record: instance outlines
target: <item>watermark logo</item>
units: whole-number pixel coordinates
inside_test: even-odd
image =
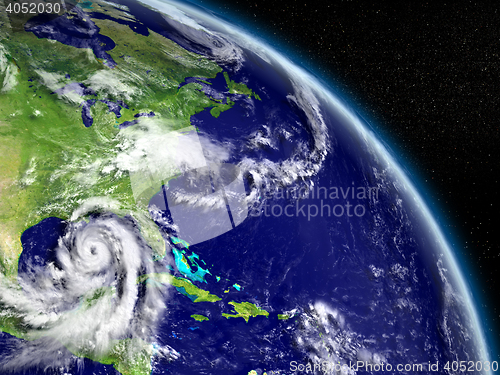
[[[258,202],[250,208],[249,216],[256,217],[262,216],[269,217],[279,217],[283,216],[292,217],[305,217],[309,222],[312,218],[319,217],[360,217],[364,216],[367,210],[366,206],[369,201],[378,201],[379,187],[371,187],[361,186],[357,187],[353,185],[348,187],[336,186],[328,187],[296,188],[280,189],[274,192],[265,192],[261,198],[261,202]]]

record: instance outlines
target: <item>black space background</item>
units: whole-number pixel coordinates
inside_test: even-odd
[[[241,23],[245,29],[264,39],[279,50],[285,51],[292,60],[307,67],[327,82],[359,112],[392,146],[394,152],[400,155],[400,162],[413,172],[411,178],[420,184],[420,190],[440,220],[444,231],[461,260],[462,270],[475,290],[480,309],[487,310],[483,317],[483,325],[497,346],[500,336],[500,239],[499,199],[500,145],[500,2],[476,4],[464,1],[438,5],[403,1],[388,6],[376,1],[312,1],[234,0],[230,1],[198,0],[197,4],[211,9],[234,23]],[[500,359],[493,349],[493,360]]]

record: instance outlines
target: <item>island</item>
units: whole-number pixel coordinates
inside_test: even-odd
[[[227,319],[232,318],[236,318],[240,317],[244,319],[248,323],[250,317],[255,317],[260,315],[268,317],[269,316],[269,312],[249,302],[245,302],[237,303],[232,301],[227,304],[232,305],[234,310],[237,314],[230,314],[222,313],[222,316],[226,317]]]

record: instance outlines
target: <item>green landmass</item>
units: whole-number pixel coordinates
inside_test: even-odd
[[[227,319],[231,318],[235,318],[242,317],[247,323],[250,317],[255,317],[260,315],[268,317],[269,316],[269,312],[249,302],[245,302],[237,303],[232,301],[227,304],[232,305],[234,310],[237,314],[228,314],[224,313],[221,315],[227,318]]]
[[[192,318],[196,320],[201,322],[204,321],[208,321],[209,319],[209,318],[202,315],[196,314],[192,314],[194,315],[191,315]]]
[[[148,37],[133,33],[128,27],[108,21],[96,20],[102,34],[112,37],[118,43],[110,53],[119,65],[111,70],[95,59],[92,50],[79,49],[46,39],[39,39],[31,33],[15,33],[0,42],[5,50],[5,61],[15,73],[16,84],[8,91],[0,95],[0,266],[3,274],[14,280],[17,273],[17,260],[21,251],[20,236],[24,230],[50,215],[69,220],[73,211],[84,201],[91,198],[105,196],[107,200],[116,200],[119,205],[110,211],[138,211],[127,174],[115,169],[107,171],[105,167],[110,165],[114,156],[113,151],[119,142],[115,114],[109,112],[106,104],[98,102],[90,109],[95,123],[89,128],[85,128],[82,121],[80,104],[86,97],[60,99],[52,92],[72,82],[85,82],[89,87],[96,86],[97,99],[124,100],[130,108],[122,108],[120,122],[134,119],[133,115],[140,112],[155,111],[157,120],[165,120],[165,132],[190,126],[190,116],[205,109],[219,105],[199,90],[200,84],[186,84],[178,91],[177,86],[190,76],[213,78],[222,69],[207,59],[187,51],[170,41],[152,32]],[[146,69],[152,69],[152,74],[146,74]],[[68,80],[64,74],[68,74],[72,77]],[[119,58],[124,53],[127,58]]]
[[[0,326],[2,331],[16,337],[21,338],[27,339],[29,334],[24,324],[24,320],[17,312],[15,307],[7,305],[0,301]],[[17,293],[23,293],[20,287],[18,287]]]
[[[210,111],[210,113],[213,117],[218,118],[223,111],[227,111],[226,110],[231,108],[234,104],[235,103],[228,99],[227,100],[227,104],[223,104],[221,103],[216,106],[213,107]]]
[[[209,107],[216,118],[235,104],[229,100],[226,104],[208,97],[202,92],[200,83],[190,83],[178,88],[187,77],[198,76],[213,78],[223,70],[211,61],[185,50],[171,41],[151,31],[148,37],[133,33],[129,27],[107,20],[94,20],[101,33],[112,38],[116,44],[115,48],[108,52],[119,65],[112,70],[97,60],[90,49],[79,49],[46,39],[40,39],[28,32],[15,33],[0,41],[5,50],[5,61],[13,72],[15,84],[9,91],[0,93],[0,263],[2,273],[14,280],[17,272],[17,259],[21,251],[20,236],[25,229],[50,216],[68,219],[76,207],[86,200],[104,195],[109,200],[116,199],[118,206],[114,211],[137,209],[128,174],[116,169],[109,168],[118,142],[117,122],[132,121],[136,113],[153,111],[156,115],[154,119],[164,122],[166,132],[191,126],[189,117]],[[89,99],[123,100],[130,108],[122,108],[119,120],[102,102],[98,102],[90,109],[95,123],[88,129],[82,124],[80,102]],[[73,82],[83,82],[97,91],[97,96],[83,97],[68,95],[63,100],[51,92]],[[229,89],[248,95],[253,94],[245,85],[231,81],[225,74]],[[154,248],[161,250],[156,233],[150,233],[146,238]],[[143,228],[153,225],[145,219]]]
[[[113,151],[119,143],[117,122],[132,121],[136,113],[153,111],[156,115],[154,119],[164,123],[166,132],[189,127],[191,116],[207,108],[216,116],[232,107],[234,103],[230,101],[226,104],[208,97],[201,90],[200,83],[190,83],[178,88],[187,77],[198,76],[213,78],[223,70],[211,61],[185,50],[171,41],[151,31],[148,37],[133,33],[129,27],[107,20],[94,20],[101,33],[112,38],[117,46],[108,52],[119,65],[113,69],[109,69],[96,59],[90,49],[79,49],[46,39],[40,39],[28,32],[15,33],[0,42],[5,50],[4,58],[14,75],[16,84],[8,91],[0,94],[0,266],[3,274],[14,279],[17,272],[17,259],[21,251],[20,236],[25,229],[50,216],[68,219],[75,208],[87,199],[105,195],[108,200],[116,199],[118,206],[114,210],[138,210],[132,191],[128,174],[115,169],[107,169],[114,155]],[[95,123],[88,129],[82,123],[80,102],[91,99],[123,100],[130,108],[121,108],[119,120],[104,103],[98,102],[90,108]],[[62,99],[52,92],[72,82],[83,82],[97,91],[97,96],[82,97],[69,95]],[[151,233],[153,246],[158,237]],[[146,125],[148,119],[141,119]]]
[[[139,339],[123,339],[121,340],[114,340],[112,344],[112,349],[108,352],[104,354],[97,354],[92,349],[87,351],[76,348],[68,347],[71,352],[77,356],[87,358],[100,363],[113,366],[118,372],[124,375],[150,375],[152,370],[151,361],[151,357],[153,353],[153,345],[144,341]]]
[[[215,78],[216,74],[222,71],[219,66],[205,59],[200,59],[200,56],[185,50],[173,42],[150,30],[150,36],[131,33],[129,26],[119,24],[109,20],[92,19],[96,25],[101,28],[101,34],[108,36],[116,43],[115,49],[107,52],[120,67],[132,76],[142,75],[139,85],[147,94],[142,103],[135,104],[128,110],[123,110],[120,122],[134,119],[133,115],[138,112],[155,112],[156,116],[165,116],[169,118],[178,120],[174,129],[182,129],[191,125],[190,120],[191,116],[211,107],[218,108],[220,112],[230,109],[234,103],[226,105],[219,101],[209,98],[202,91],[203,86],[199,83],[193,82],[185,85],[179,90],[178,86],[188,77],[198,77]],[[131,51],[139,51],[134,55]]]
[[[110,298],[116,293],[116,289],[113,287],[101,287],[94,290],[93,290],[83,297],[82,300],[81,308],[86,309],[88,309],[95,305],[101,298]]]
[[[238,83],[230,79],[228,74],[229,73],[225,72],[223,74],[230,93],[233,94],[241,94],[250,97],[254,96],[256,99],[261,100],[261,98],[243,83]]]
[[[179,277],[174,277],[167,273],[155,273],[151,274],[143,275],[138,278],[138,282],[144,282],[146,281],[154,285],[155,283],[168,284],[178,288],[184,288],[185,292],[190,295],[197,297],[192,302],[216,302],[221,300],[221,298],[215,295],[211,294],[207,291],[199,288],[193,284],[190,280]]]
[[[281,320],[287,320],[292,318],[298,315],[297,310],[298,309],[294,309],[290,311],[285,311],[284,313],[280,314],[278,314],[278,319]]]
[[[4,277],[0,282],[17,285],[18,258],[22,251],[20,239],[23,231],[48,217],[58,217],[65,220],[74,220],[73,214],[83,203],[93,201],[93,210],[113,212],[121,216],[130,215],[137,220],[142,235],[155,252],[155,260],[165,255],[162,237],[147,210],[147,197],[140,201],[134,194],[129,173],[114,166],[121,137],[134,131],[132,127],[121,131],[118,126],[121,122],[134,120],[137,113],[154,111],[154,119],[140,118],[140,124],[149,127],[153,122],[169,132],[191,127],[190,116],[209,108],[215,118],[235,104],[229,100],[225,104],[204,94],[200,83],[190,83],[178,88],[188,77],[214,78],[223,71],[218,65],[200,55],[187,51],[171,41],[151,31],[149,36],[137,35],[129,27],[107,20],[93,19],[102,34],[111,38],[117,45],[108,53],[118,65],[111,70],[89,49],[74,48],[52,40],[40,38],[29,32],[9,33],[5,24],[0,31],[0,110],[0,271]],[[136,339],[116,340],[108,354],[99,354],[76,345],[68,348],[73,354],[106,364],[112,364],[121,374],[149,374],[151,370],[152,345]],[[43,330],[34,334],[25,327],[14,306],[0,305],[0,330],[20,338],[31,340],[43,336]],[[193,285],[189,280],[159,274],[148,279],[183,288],[189,295],[196,296],[195,302],[216,302],[222,299]],[[92,127],[86,128],[82,121],[80,104],[87,99],[123,100],[129,108],[121,108],[119,119],[104,103],[98,102],[89,109],[94,120]],[[72,92],[60,97],[52,92],[71,83],[83,83],[94,90],[98,95],[81,97]],[[107,298],[115,292],[108,288],[100,288],[83,297],[81,309],[90,309],[100,298]],[[93,1],[91,11],[105,10],[115,17],[126,19],[125,15],[109,4]],[[251,95],[251,90],[226,78],[230,92]]]

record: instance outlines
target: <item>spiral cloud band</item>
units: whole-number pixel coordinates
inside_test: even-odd
[[[139,351],[146,350],[146,342],[152,341],[155,324],[164,308],[162,290],[158,288],[149,288],[143,283],[137,283],[139,275],[154,272],[150,248],[144,243],[134,222],[129,218],[121,218],[111,213],[90,217],[89,222],[72,223],[67,226],[65,235],[60,238],[51,258],[46,264],[34,266],[18,276],[22,289],[6,286],[4,282],[0,291],[0,302],[4,317],[9,314],[23,320],[24,336],[27,340],[34,340],[31,344],[27,341],[22,348],[16,348],[15,355],[2,362],[5,370],[46,362],[53,365],[59,357],[63,346],[76,354],[95,358],[109,355],[124,343],[135,343],[132,349],[129,344],[122,346],[133,351],[131,358]],[[143,341],[143,348],[136,346]]]

